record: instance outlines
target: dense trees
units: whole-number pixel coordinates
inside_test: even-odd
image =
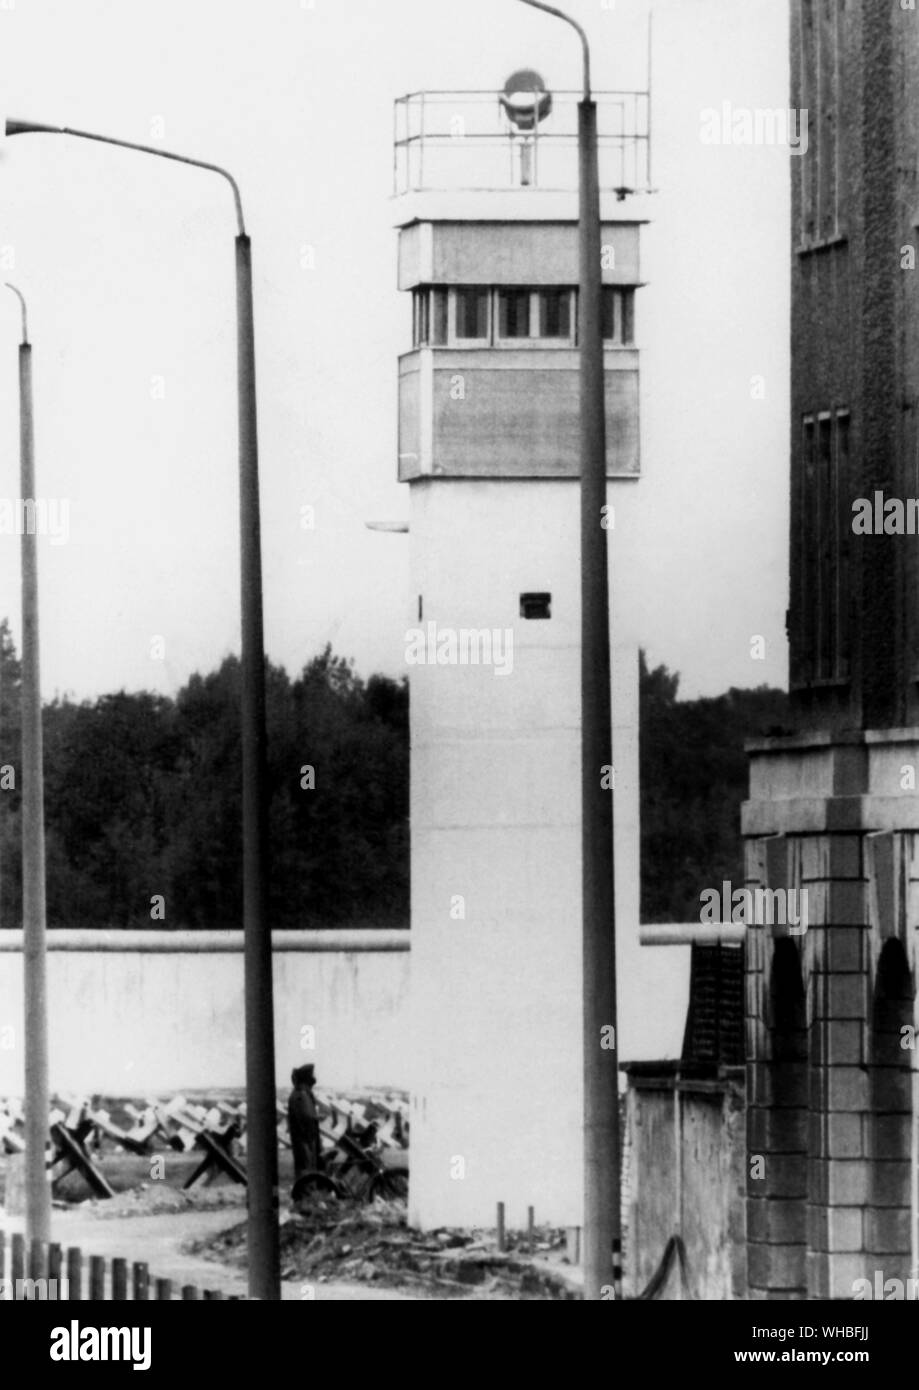
[[[91,702],[54,701],[44,710],[49,927],[241,927],[239,662],[231,657],[213,675],[193,677],[174,699],[146,693],[105,695]],[[363,682],[348,663],[326,648],[292,681],[282,669],[269,666],[267,685],[271,849],[271,910],[275,927],[408,925],[408,695],[407,686],[376,675]],[[0,920],[5,927],[20,923],[18,790],[0,794]],[[0,734],[1,761],[18,764],[18,666],[4,626],[0,665],[3,725]],[[156,897],[165,899],[164,917],[156,916]]]
[[[239,662],[231,657],[214,674],[193,676],[174,699],[145,692],[111,694],[83,703],[57,699],[44,710],[49,926],[232,928],[241,926]],[[268,666],[267,692],[270,803],[272,920],[277,927],[409,924],[408,687],[385,677],[357,678],[350,663],[325,649],[292,680],[283,669]],[[745,739],[787,724],[786,695],[774,689],[732,690],[715,699],[678,701],[679,677],[661,666],[651,670],[641,658],[642,920],[696,920],[701,890],[726,880],[743,883],[739,809],[746,792]],[[0,926],[20,925],[19,665],[6,621],[0,621],[0,767],[16,768],[17,787],[0,790]],[[151,916],[151,899],[165,899],[165,917]]]
[[[740,804],[746,798],[748,770],[744,743],[750,738],[787,729],[789,719],[786,693],[766,686],[751,690],[732,689],[719,697],[678,702],[679,676],[662,666],[649,670],[642,654],[640,724],[642,903],[641,914],[643,922],[687,922],[699,919],[701,891],[727,881],[743,886],[743,856],[740,832]]]

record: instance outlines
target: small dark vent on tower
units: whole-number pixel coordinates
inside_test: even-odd
[[[682,1052],[682,1062],[705,1063],[730,1066],[742,1065],[744,1061],[744,1000],[743,947],[734,945],[692,943],[690,999]]]
[[[551,618],[551,593],[522,593],[520,597],[520,616],[528,620],[545,620]]]

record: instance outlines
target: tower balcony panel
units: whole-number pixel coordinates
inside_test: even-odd
[[[577,284],[579,276],[577,222],[568,220],[516,221],[505,219],[433,219],[411,221],[400,227],[398,281],[399,290],[411,290],[420,285],[511,285],[515,284],[548,285]],[[641,222],[603,222],[601,233],[602,249],[601,271],[603,283],[613,285],[637,285],[641,281],[639,248]]]
[[[424,477],[577,478],[580,473],[579,412],[579,354],[576,348],[542,349],[477,349],[421,348],[399,358],[399,479],[408,483]],[[631,348],[611,348],[604,350],[608,478],[637,478],[639,471],[639,389],[638,350]]]

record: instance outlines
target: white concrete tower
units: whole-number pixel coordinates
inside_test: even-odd
[[[406,645],[411,694],[412,978],[416,1064],[412,1100],[411,1220],[421,1226],[494,1224],[497,1201],[506,1203],[508,1226],[521,1226],[531,1204],[540,1223],[581,1225],[582,1160],[581,835],[577,278],[576,170],[574,97],[548,94],[536,74],[514,74],[503,94],[484,94],[468,116],[470,94],[423,94],[397,106],[397,188],[407,195],[399,232],[399,288],[413,295],[414,342],[399,366],[399,477],[410,486],[412,594]],[[603,279],[609,495],[634,486],[639,470],[638,357],[635,339],[640,223],[624,185],[646,186],[645,94],[596,94],[601,120],[601,178],[621,195],[603,202]],[[638,944],[637,653],[616,643],[618,602],[613,606],[617,891],[620,931]]]

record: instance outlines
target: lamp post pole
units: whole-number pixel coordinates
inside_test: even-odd
[[[48,1067],[46,954],[46,900],[42,717],[41,712],[37,537],[37,504],[35,486],[32,360],[25,299],[18,289],[7,282],[6,287],[16,295],[21,306],[22,336],[19,348],[20,494],[23,520],[21,540],[22,624],[21,685],[22,723],[22,901],[24,988],[25,1119],[26,1239],[29,1250],[35,1241],[45,1244],[50,1242],[51,1206],[46,1161],[50,1105]]]
[[[583,54],[583,97],[578,106],[579,205],[580,490],[581,602],[583,1073],[584,1094],[584,1299],[598,1301],[611,1286],[617,1299],[621,1297],[620,1131],[618,1099],[618,1048],[615,949],[614,806],[606,770],[613,767],[610,632],[607,541],[603,510],[606,503],[606,429],[601,304],[601,236],[596,105],[592,98],[588,39],[582,27],[565,13],[539,0],[522,1],[567,22],[580,36]]]
[[[280,1301],[277,1128],[275,1089],[274,1021],[271,933],[268,906],[268,811],[266,761],[267,745],[254,336],[250,239],[242,232],[236,240],[242,655],[241,727],[242,731],[245,1012],[247,1096],[248,1229],[249,1289],[252,1298]]]
[[[248,1280],[250,1297],[265,1301],[280,1301],[280,1291],[272,953],[268,904],[265,680],[255,372],[254,322],[250,240],[246,232],[239,187],[228,171],[217,165],[161,149],[71,128],[12,120],[6,121],[6,135],[35,134],[65,135],[156,156],[216,173],[231,185],[237,218],[236,256],[242,660],[241,713],[245,979],[248,1211]]]

